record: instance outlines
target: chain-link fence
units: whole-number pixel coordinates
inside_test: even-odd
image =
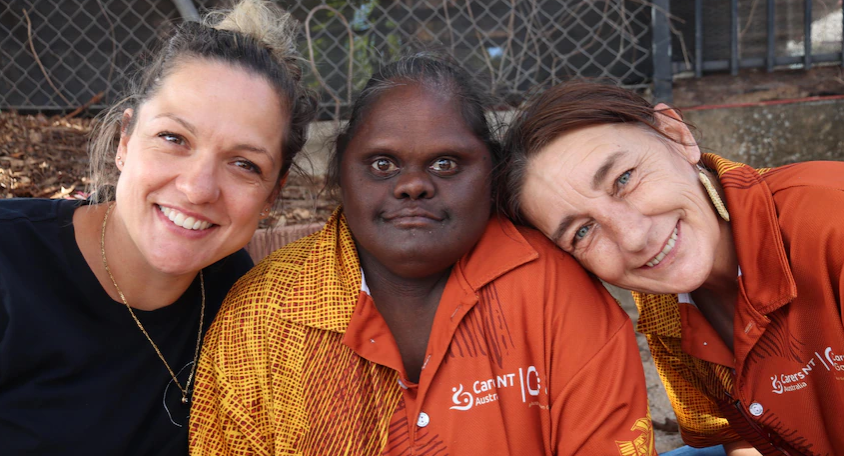
[[[631,87],[645,87],[652,71],[650,26],[651,8],[648,1],[602,0],[294,0],[282,3],[304,24],[301,48],[311,67],[308,82],[322,94],[322,118],[342,117],[353,96],[377,66],[413,49],[440,49],[453,55],[491,92],[509,103],[519,102],[534,87],[579,77],[610,78]],[[39,110],[70,110],[86,105],[97,110],[115,99],[127,80],[144,61],[144,57],[180,16],[172,0],[11,0],[0,6],[0,109]],[[223,2],[216,0],[192,1],[200,12]]]

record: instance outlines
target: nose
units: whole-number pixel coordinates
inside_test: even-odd
[[[220,195],[220,186],[218,180],[216,163],[211,156],[212,154],[203,154],[197,150],[185,163],[176,180],[176,188],[185,195],[189,202],[197,205],[209,203],[216,201]]]
[[[648,216],[644,215],[636,208],[626,203],[620,203],[612,208],[603,215],[604,221],[599,221],[603,226],[611,232],[619,247],[624,250],[630,252],[637,252],[641,251],[647,247],[651,226],[651,220]]]
[[[410,169],[406,169],[399,175],[394,188],[394,196],[399,199],[403,199],[407,198],[413,200],[419,199],[432,198],[436,191],[432,178],[426,171],[421,169],[417,170]]]

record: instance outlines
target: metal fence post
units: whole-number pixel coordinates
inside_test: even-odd
[[[671,34],[668,15],[670,14],[669,0],[653,0],[651,9],[652,15],[652,48],[654,97],[656,102],[664,102],[669,103],[673,102],[672,83],[673,76],[671,52]]]
[[[180,14],[183,20],[187,21],[191,21],[198,22],[200,19],[198,12],[192,1],[193,0],[173,0],[173,2]]]

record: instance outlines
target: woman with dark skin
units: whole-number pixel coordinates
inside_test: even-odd
[[[354,106],[349,124],[339,136],[331,174],[341,189],[342,204],[322,231],[277,251],[260,264],[234,288],[208,337],[199,372],[191,438],[193,454],[225,454],[229,453],[391,455],[437,452],[465,455],[512,454],[654,454],[641,362],[628,318],[604,289],[535,231],[518,229],[492,212],[491,174],[501,156],[486,120],[483,98],[460,67],[436,56],[417,55],[387,66],[371,79]]]
[[[647,336],[653,357],[671,399],[685,442],[697,447],[723,444],[729,455],[844,454],[844,441],[839,416],[843,405],[844,335],[841,307],[844,288],[844,232],[840,208],[844,206],[844,164],[837,162],[810,162],[759,170],[709,154],[702,154],[689,127],[678,112],[663,104],[653,106],[636,94],[617,87],[588,83],[570,83],[548,89],[525,108],[507,134],[508,161],[502,191],[503,205],[511,216],[535,227],[601,279],[633,292],[640,313],[638,329]]]

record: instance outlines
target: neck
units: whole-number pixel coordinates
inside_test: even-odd
[[[109,215],[105,233],[105,252],[110,272],[129,306],[136,309],[149,311],[165,307],[175,302],[188,288],[198,272],[176,276],[166,274],[151,267],[131,240],[119,212],[116,206]],[[108,203],[91,207],[82,207],[76,210],[73,218],[76,240],[84,258],[102,286],[113,300],[124,303],[103,263],[101,245],[102,223],[108,209]]]
[[[417,310],[437,304],[450,274],[451,268],[423,277],[404,277],[396,275],[382,264],[365,254],[360,254],[361,266],[364,272],[367,284],[376,303],[388,305],[392,303],[401,303],[405,310]]]
[[[718,296],[735,296],[738,286],[737,279],[739,265],[732,233],[730,223],[720,219],[719,228],[720,234],[719,241],[717,245],[712,268],[709,275],[700,288],[708,293]]]

